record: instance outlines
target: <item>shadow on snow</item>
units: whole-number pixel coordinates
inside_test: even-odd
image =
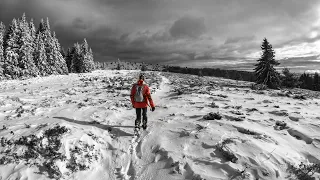
[[[117,127],[122,128],[134,128],[134,126],[124,126],[114,125],[116,126],[109,125],[105,125],[96,123],[92,123],[84,121],[80,121],[64,117],[54,117],[52,118],[61,119],[70,122],[82,125],[87,125],[92,126],[105,130],[110,131],[108,132],[118,137],[123,136],[133,136],[133,134],[128,133],[117,128]]]

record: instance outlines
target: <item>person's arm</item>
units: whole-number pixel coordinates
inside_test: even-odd
[[[131,89],[130,99],[131,99],[132,106],[134,106],[134,99],[135,89],[135,85],[133,85]]]
[[[153,100],[152,101],[150,90],[148,86],[146,84],[146,98],[148,101],[150,106],[153,108],[155,107]]]

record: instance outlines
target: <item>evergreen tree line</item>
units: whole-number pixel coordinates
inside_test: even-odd
[[[298,81],[301,88],[308,89],[316,91],[320,91],[320,80],[319,75],[318,73],[312,74],[314,75],[310,74],[303,73],[300,77]]]
[[[37,30],[32,20],[28,22],[24,13],[21,18],[12,20],[7,29],[4,24],[0,21],[0,78],[14,79],[24,77],[46,76],[53,74],[68,74],[69,72],[90,72],[94,67],[92,51],[88,46],[86,39],[82,45],[76,44],[77,47],[73,48],[75,53],[70,53],[68,57],[72,56],[72,71],[70,71],[66,60],[71,60],[63,57],[62,49],[55,33],[51,31],[48,17],[45,22],[42,18]]]
[[[318,91],[320,91],[320,79],[318,73],[312,74],[308,74],[304,73],[299,75],[300,74],[291,73],[288,68],[284,68],[281,73],[276,71],[275,67],[281,64],[273,58],[275,58],[275,53],[271,45],[265,37],[261,45],[262,53],[261,58],[257,60],[257,64],[255,64],[254,72],[231,70],[225,70],[217,68],[193,68],[174,66],[165,66],[164,71],[179,73],[190,74],[202,76],[212,76],[219,77],[236,80],[247,81],[254,82],[258,84],[263,84],[270,88],[278,89],[279,88],[300,88]]]
[[[108,63],[106,62],[102,62],[96,61],[94,62],[95,66],[95,70],[96,69],[104,70],[108,68]]]
[[[223,69],[217,68],[193,68],[174,66],[165,66],[164,70],[162,71],[165,71],[177,73],[189,74],[203,76],[209,76],[220,77],[230,79],[248,81],[255,82],[255,77],[253,72],[244,71],[230,70]]]
[[[275,70],[275,67],[281,64],[275,60],[275,53],[271,45],[266,38],[264,38],[261,46],[262,52],[261,58],[259,59],[257,64],[256,64],[254,69],[256,78],[256,84],[263,84],[270,88],[282,88],[280,87],[295,88],[295,87],[312,90],[320,91],[320,84],[319,76],[318,72],[313,75],[304,73],[299,76],[298,74],[291,73],[287,67],[282,70],[282,75]]]
[[[95,69],[106,70],[106,69],[121,70],[132,70],[151,71],[162,71],[162,70],[164,66],[159,64],[150,64],[142,62],[143,63],[133,62],[118,61],[114,62],[102,62],[94,61]]]
[[[228,70],[216,68],[193,68],[174,66],[165,66],[164,71],[176,73],[189,74],[203,76],[211,76],[243,81],[256,82],[256,76],[255,72],[242,71],[232,70]],[[288,68],[284,68],[280,77],[280,87],[285,88],[300,88],[318,91],[320,91],[320,79],[318,73],[312,74],[302,73],[304,74],[299,74],[291,73]]]

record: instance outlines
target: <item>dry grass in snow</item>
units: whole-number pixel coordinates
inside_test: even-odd
[[[126,70],[118,71],[105,70],[86,74],[74,74],[36,78],[20,81],[14,80],[0,82],[0,179],[128,179],[176,180],[188,179],[195,180],[208,179],[292,179],[312,177],[319,178],[316,165],[320,163],[320,101],[315,93],[310,96],[304,90],[251,90],[251,83],[217,78],[156,72],[146,72],[146,82],[151,88],[153,98],[156,105],[156,111],[148,113],[148,129],[138,138],[133,137],[135,113],[131,106],[129,95],[131,86],[137,79],[139,72]],[[301,162],[306,166],[299,166]]]

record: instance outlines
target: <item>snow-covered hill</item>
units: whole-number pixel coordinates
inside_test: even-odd
[[[96,180],[102,179],[155,180],[205,179],[209,180],[228,179],[288,179],[290,174],[288,170],[289,164],[297,166],[300,162],[309,163],[320,163],[320,99],[301,100],[293,95],[276,90],[255,91],[250,89],[250,83],[227,80],[211,77],[201,77],[158,72],[147,72],[146,82],[151,88],[153,98],[156,105],[156,111],[148,113],[148,128],[138,140],[133,137],[135,112],[130,103],[129,92],[131,86],[137,79],[139,72],[127,70],[117,71],[106,70],[85,74],[74,74],[35,78],[21,81],[14,80],[0,82],[0,144],[0,179],[20,180],[47,179],[53,178],[57,179]],[[319,174],[313,175],[319,178]]]

